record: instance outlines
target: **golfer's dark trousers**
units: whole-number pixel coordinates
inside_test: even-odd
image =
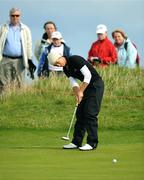
[[[97,117],[99,113],[103,95],[104,91],[104,84],[101,78],[95,82],[92,84],[94,85],[89,87],[85,90],[83,98],[81,102],[78,106],[76,114],[76,119],[77,119],[75,124],[73,138],[72,143],[73,143],[78,146],[82,146],[83,139],[86,131],[87,133],[87,143],[91,145],[95,149],[98,143],[98,121]]]

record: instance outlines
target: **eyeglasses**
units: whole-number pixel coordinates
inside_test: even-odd
[[[21,15],[11,15],[11,17],[19,17]]]
[[[98,37],[99,36],[105,35],[102,33],[97,33]]]

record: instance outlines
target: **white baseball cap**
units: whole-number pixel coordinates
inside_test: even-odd
[[[106,26],[103,24],[99,24],[96,29],[96,33],[98,34],[100,34],[98,33],[103,34],[108,31]]]
[[[58,39],[62,39],[62,34],[58,31],[56,31],[52,33],[52,37],[50,38],[55,39],[53,38]]]
[[[56,62],[61,56],[62,58],[62,54],[54,52],[50,52],[48,55],[48,60],[51,65],[55,65]]]

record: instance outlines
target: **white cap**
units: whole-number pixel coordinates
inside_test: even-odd
[[[105,25],[101,24],[99,25],[98,25],[96,29],[96,33],[99,34],[100,33],[101,34],[105,34],[103,33],[107,32],[107,27]]]
[[[56,31],[52,33],[52,38],[51,36],[52,40],[54,38],[58,39],[62,39],[62,36],[60,32],[58,31]]]
[[[62,54],[54,52],[50,52],[48,55],[48,60],[51,65],[55,65],[56,62],[61,56],[62,58]]]

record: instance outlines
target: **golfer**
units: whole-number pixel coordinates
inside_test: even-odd
[[[63,70],[66,75],[69,79],[76,97],[78,105],[76,113],[76,122],[74,128],[73,138],[71,143],[62,147],[65,149],[75,149],[79,148],[79,150],[85,151],[92,150],[96,148],[98,143],[98,119],[97,117],[99,113],[104,90],[104,85],[103,81],[100,76],[90,63],[83,58],[83,57],[76,55],[75,55],[68,57],[68,58],[56,53],[49,53],[48,58],[50,64],[60,67],[63,67]],[[84,137],[86,131],[87,133],[87,142],[86,144],[82,146],[82,144]],[[77,82],[77,79],[81,81],[81,82],[80,86]]]

